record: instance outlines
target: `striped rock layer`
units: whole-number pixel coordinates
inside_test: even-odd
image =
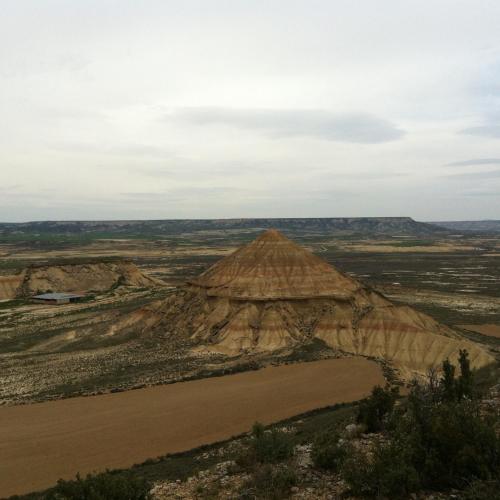
[[[272,351],[289,348],[316,338],[323,340],[328,346],[347,353],[381,358],[389,362],[408,378],[416,373],[424,373],[431,367],[439,366],[445,358],[456,359],[460,349],[467,349],[474,369],[493,362],[493,357],[478,345],[462,338],[457,333],[426,315],[406,306],[393,304],[380,294],[335,269],[322,259],[294,243],[275,230],[268,230],[255,240],[217,263],[164,301],[150,306],[150,313],[159,319],[155,326],[173,335],[181,334],[195,343],[200,350],[236,355],[247,352]]]

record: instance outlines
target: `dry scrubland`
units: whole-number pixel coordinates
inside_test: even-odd
[[[21,292],[15,299],[0,301],[0,369],[2,374],[1,399],[4,405],[52,400],[72,396],[98,394],[255,369],[269,365],[345,357],[336,345],[329,346],[318,337],[297,345],[285,344],[276,351],[244,352],[229,358],[220,352],[195,352],[187,339],[154,327],[162,312],[156,305],[170,302],[177,286],[189,281],[240,245],[251,241],[258,232],[257,229],[191,232],[143,238],[94,238],[82,240],[67,238],[62,241],[0,241],[0,286],[5,294],[18,289],[11,276],[20,276],[31,264],[44,270],[77,265],[96,270],[105,262],[107,271],[125,259],[133,262],[142,278],[137,281],[120,278],[123,273],[111,276],[102,287],[90,284],[92,300],[58,307],[30,304]],[[476,342],[493,357],[500,358],[500,343],[496,334],[500,320],[500,237],[474,235],[459,238],[441,235],[365,237],[301,230],[290,234],[299,242],[349,276],[381,293],[395,304],[409,305],[452,329],[456,338]],[[396,373],[384,363],[380,363],[387,377],[394,382]],[[32,411],[37,405],[2,409]],[[49,404],[78,404],[81,398]],[[354,400],[360,394],[352,392],[341,397]],[[332,396],[331,402],[339,401],[329,389],[324,398]],[[146,453],[130,460],[137,461],[152,456]],[[108,397],[142,393],[135,391]],[[197,455],[201,464],[211,463]],[[168,472],[168,477],[175,479],[177,473]],[[311,408],[320,402],[310,400]],[[334,362],[351,362],[340,358]],[[158,472],[160,480],[166,471]],[[145,310],[156,314],[143,314]]]

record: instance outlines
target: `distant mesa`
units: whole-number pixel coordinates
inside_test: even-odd
[[[385,359],[395,366],[403,376],[410,377],[416,373],[425,373],[429,368],[440,364],[446,358],[455,359],[462,348],[469,350],[472,365],[477,368],[493,361],[493,357],[476,344],[461,338],[457,333],[426,315],[406,306],[396,305],[356,280],[340,272],[323,260],[272,229],[265,232],[252,242],[224,258],[164,300],[148,306],[134,313],[138,321],[130,320],[125,322],[129,328],[133,323],[149,332],[159,332],[167,336],[181,336],[191,342],[197,352],[213,352],[231,355],[273,351],[290,348],[316,338],[324,341],[329,346],[342,352]]]
[[[409,217],[343,217],[341,218],[273,218],[219,219],[146,220],[134,221],[48,221],[17,223],[0,223],[0,236],[14,236],[18,239],[30,235],[47,235],[62,234],[66,235],[97,234],[107,233],[116,237],[125,237],[129,235],[149,235],[189,233],[203,231],[260,230],[274,228],[284,231],[301,234],[315,232],[320,233],[378,235],[398,235],[429,236],[447,234],[447,229],[433,224],[416,221]]]
[[[124,261],[115,262],[98,262],[74,264],[31,266],[14,275],[0,276],[0,300],[6,300],[25,297],[31,297],[46,292],[86,292],[90,291],[99,292],[107,291],[117,285],[144,287],[160,285],[160,281],[145,275],[132,262]]]
[[[490,234],[500,233],[500,220],[481,220],[477,221],[451,221],[433,222],[431,223],[451,231],[460,231],[476,233],[492,233]]]

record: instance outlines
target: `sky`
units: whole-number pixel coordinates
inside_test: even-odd
[[[500,219],[500,2],[496,0],[65,0],[0,0],[0,221],[195,218],[410,216],[420,221]]]

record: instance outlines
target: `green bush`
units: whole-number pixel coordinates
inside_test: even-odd
[[[150,500],[149,488],[145,480],[135,477],[129,473],[121,473],[113,474],[108,472],[95,475],[88,475],[84,478],[77,475],[75,480],[59,480],[56,487],[50,490],[44,497],[45,500]]]
[[[463,487],[465,481],[476,479],[490,480],[498,476],[500,464],[500,440],[495,432],[493,423],[481,417],[477,404],[471,401],[445,402],[429,405],[425,401],[412,397],[408,412],[399,421],[399,430],[394,438],[399,441],[403,439],[409,440],[412,450],[413,462],[420,473],[425,486],[431,488]]]
[[[240,499],[245,500],[252,500],[256,499],[271,500],[276,500],[289,498],[290,490],[297,482],[297,478],[293,469],[286,467],[273,466],[269,464],[265,464],[256,468],[247,482],[242,486]]]
[[[343,462],[341,471],[344,479],[348,484],[353,494],[360,497],[407,498],[411,492],[418,490],[419,486],[419,475],[411,462],[410,451],[403,443],[390,442],[385,444],[377,444],[373,451],[373,455],[370,459],[365,452],[352,449]]]
[[[273,429],[267,432],[262,424],[256,423],[253,427],[248,449],[239,457],[237,461],[239,465],[250,465],[253,463],[277,463],[288,459],[293,455],[294,445],[290,436],[283,432]]]
[[[470,484],[463,492],[461,496],[461,500],[500,500],[500,481],[475,481]]]
[[[370,397],[360,403],[357,418],[357,423],[365,426],[366,432],[372,433],[377,432],[383,429],[386,416],[389,415],[393,408],[398,395],[398,388],[388,389],[389,388],[384,389],[377,385],[372,391],[372,393]]]
[[[347,452],[342,463],[341,470],[341,476],[350,488],[350,492],[355,496],[364,497],[372,496],[373,490],[374,492],[372,469],[372,464],[368,456],[364,452],[351,447]]]
[[[404,497],[420,488],[443,490],[451,487],[463,489],[469,484],[482,485],[468,493],[471,499],[480,498],[483,490],[500,479],[500,438],[495,431],[496,422],[481,415],[478,403],[473,397],[474,385],[466,351],[460,351],[460,377],[455,379],[455,368],[447,359],[443,364],[443,376],[437,385],[431,382],[427,386],[415,384],[410,393],[407,403],[396,410],[390,405],[390,396],[378,388],[360,411],[360,420],[367,426],[382,428],[385,420],[390,420],[391,426],[385,426],[387,443],[375,445],[372,456],[365,453],[351,450],[343,461],[341,473],[355,495],[369,497],[386,497],[395,498]]]
[[[337,434],[327,433],[323,433],[319,437],[313,444],[311,455],[313,463],[317,468],[334,471],[339,470],[347,453],[346,447],[339,444],[339,437]]]

